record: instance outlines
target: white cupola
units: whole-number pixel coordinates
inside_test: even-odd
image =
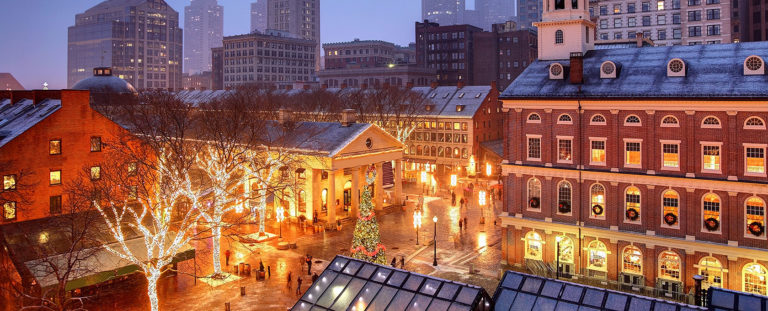
[[[590,50],[594,49],[595,30],[596,28],[595,24],[589,20],[588,0],[544,0],[542,17],[542,21],[533,24],[538,28],[538,58],[541,60],[562,60],[569,59],[572,52],[579,52],[583,54]]]

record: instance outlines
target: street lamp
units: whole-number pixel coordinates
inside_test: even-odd
[[[561,269],[560,262],[560,254],[561,250],[560,247],[560,243],[562,239],[562,236],[557,236],[556,239],[556,279],[559,279]]]
[[[457,185],[457,176],[456,174],[452,174],[450,177],[450,183],[451,187],[456,187]]]
[[[281,224],[284,219],[284,209],[282,206],[278,206],[276,210],[277,213],[276,218],[277,221],[279,225],[279,238],[282,238],[282,226]]]
[[[427,180],[427,174],[426,169],[421,172],[422,191],[422,193],[425,193],[426,189],[425,191]]]
[[[486,204],[486,191],[482,190],[481,189],[478,193],[478,202],[480,206],[485,206]]]
[[[437,216],[434,216],[432,219],[434,223],[434,255],[433,266],[437,266],[436,251],[436,240],[437,224],[437,220],[438,220]]]
[[[486,176],[490,177],[492,173],[492,167],[490,163],[486,163]]]
[[[422,216],[421,211],[417,210],[414,211],[413,220],[414,227],[416,230],[416,245],[419,245],[419,230],[422,224]]]

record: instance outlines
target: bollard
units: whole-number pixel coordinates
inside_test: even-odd
[[[246,294],[245,286],[241,286],[240,289],[240,294],[241,296],[245,296]]]
[[[231,311],[230,302],[225,302],[225,311]]]

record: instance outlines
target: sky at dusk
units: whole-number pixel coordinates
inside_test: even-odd
[[[100,0],[1,0],[3,7],[3,18],[0,18],[0,42],[4,42],[0,51],[0,72],[10,72],[26,89],[40,89],[46,81],[51,89],[66,88],[67,50],[67,27],[74,25],[75,14],[80,13],[101,2]],[[420,20],[421,0],[321,0],[321,39],[322,43],[348,41],[355,38],[384,40],[403,45],[414,41],[414,22]],[[250,0],[218,0],[224,7],[224,36],[246,33],[250,27]],[[166,0],[180,15],[180,27],[183,27],[183,10],[190,0]]]

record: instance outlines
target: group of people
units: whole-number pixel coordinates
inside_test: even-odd
[[[310,254],[306,254],[305,256],[300,258],[301,271],[303,271],[304,266],[306,263],[307,271],[307,275],[311,275],[311,282],[313,283],[320,277],[316,273],[312,273],[311,270],[313,258]],[[299,275],[296,280],[297,284],[296,295],[301,295],[301,287],[303,280],[301,276]],[[289,272],[287,276],[287,286],[289,291],[291,290],[292,276],[292,272]]]
[[[397,265],[398,263],[397,256],[394,256],[391,262],[391,266],[394,268],[395,268],[399,267]],[[400,267],[401,269],[405,269],[405,260],[404,256],[401,256],[399,261]]]

